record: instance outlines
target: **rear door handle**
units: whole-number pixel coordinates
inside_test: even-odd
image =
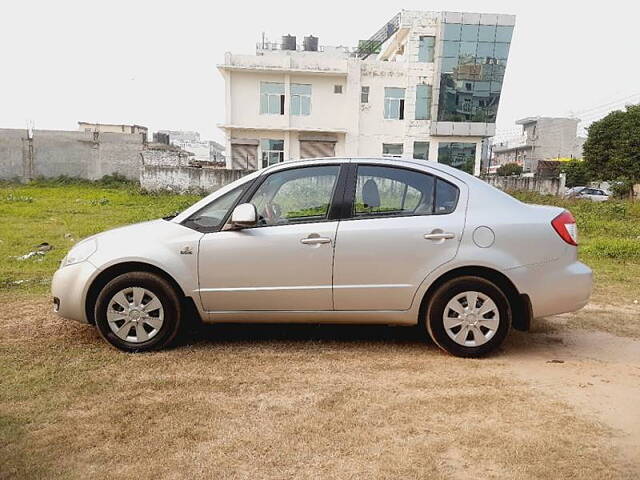
[[[326,237],[314,236],[309,235],[311,236],[302,239],[299,241],[303,244],[308,245],[315,245],[331,243],[331,239]]]
[[[442,240],[451,239],[455,238],[455,234],[450,232],[441,232],[435,233],[431,232],[433,233],[423,235],[425,236],[423,237],[428,240]]]

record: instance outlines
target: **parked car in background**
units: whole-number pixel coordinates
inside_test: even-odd
[[[119,228],[87,238],[71,248],[51,282],[55,311],[62,316],[95,325],[106,341],[125,351],[145,351],[168,346],[176,337],[188,312],[195,311],[204,322],[272,322],[345,323],[421,326],[439,347],[457,356],[470,357],[485,355],[501,345],[511,327],[527,331],[532,319],[581,309],[590,299],[592,271],[577,260],[577,232],[574,217],[560,207],[527,205],[475,177],[442,164],[398,159],[351,159],[329,158],[280,163],[245,177],[218,190],[176,216]]]
[[[574,187],[568,190],[565,194],[565,198],[573,198],[586,199],[597,202],[601,202],[609,200],[610,195],[601,189],[594,188],[582,186],[578,187]]]

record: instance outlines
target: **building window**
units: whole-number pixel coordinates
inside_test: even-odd
[[[476,143],[441,142],[438,146],[438,162],[457,168],[468,173],[473,174],[474,172],[476,149]]]
[[[368,103],[369,101],[369,97],[370,87],[368,86],[362,86],[361,89],[361,103]]]
[[[334,85],[334,93],[337,94],[342,94],[343,92],[343,86],[341,85]]]
[[[264,168],[284,161],[284,140],[267,139],[262,139],[261,143],[262,167]]]
[[[384,112],[384,119],[404,119],[405,88],[385,87]]]
[[[431,36],[420,36],[419,40],[418,61],[420,62],[433,63],[434,59],[434,55],[435,37]]]
[[[291,102],[290,111],[291,115],[306,116],[310,115],[311,107],[311,95],[312,87],[308,84],[291,84],[291,94],[290,100]]]
[[[284,83],[262,82],[260,84],[260,114],[275,114],[284,115],[284,106],[285,102],[284,87]]]
[[[416,94],[415,117],[416,120],[428,120],[431,118],[430,115],[432,95],[432,85],[421,84],[416,86]]]
[[[383,143],[382,148],[382,155],[385,157],[391,157],[398,158],[402,157],[403,153],[403,143],[395,143],[391,144]]]
[[[503,80],[506,67],[513,26],[499,25],[471,25],[451,23],[445,23],[442,38],[442,56],[440,68],[441,73],[437,115],[439,121],[495,123]]]
[[[413,145],[413,158],[421,160],[428,160],[429,152],[429,146],[430,146],[429,142],[424,142],[416,141]]]

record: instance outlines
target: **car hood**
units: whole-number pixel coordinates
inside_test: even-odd
[[[97,267],[123,261],[142,261],[152,263],[165,259],[172,258],[186,247],[193,253],[197,252],[199,241],[203,234],[174,222],[159,219],[116,228],[90,237],[97,241],[97,250],[89,259]]]

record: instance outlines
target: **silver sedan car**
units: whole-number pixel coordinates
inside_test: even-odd
[[[577,235],[575,219],[563,208],[527,205],[464,172],[438,163],[391,159],[351,159],[329,158],[281,163],[247,176],[216,191],[176,216],[118,228],[84,239],[71,249],[52,279],[54,309],[61,316],[95,325],[104,339],[122,351],[156,350],[171,343],[194,310],[203,322],[285,322],[404,325],[422,327],[439,347],[456,356],[478,357],[498,348],[511,328],[526,331],[534,318],[578,310],[589,301],[593,272],[577,260]]]

